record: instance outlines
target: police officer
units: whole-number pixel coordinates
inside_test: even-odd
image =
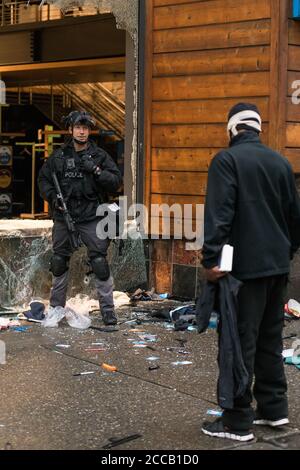
[[[96,229],[99,219],[96,214],[99,204],[107,202],[107,193],[116,192],[122,181],[120,172],[113,160],[104,150],[97,147],[89,138],[91,130],[95,124],[92,118],[86,111],[72,111],[65,120],[66,127],[69,131],[71,139],[59,149],[54,151],[46,161],[41,170],[38,179],[39,189],[42,197],[49,203],[54,222],[52,235],[53,247],[53,255],[51,261],[51,271],[53,275],[53,280],[50,298],[51,307],[65,306],[66,301],[69,273],[69,263],[72,252],[69,236],[53,181],[52,175],[53,171],[56,173],[67,207],[72,218],[81,241],[87,248],[91,267],[96,279],[96,286],[103,320],[106,325],[112,325],[118,322],[114,311],[113,292],[113,281],[107,259],[107,252],[110,242],[109,238],[101,239],[96,235]]]

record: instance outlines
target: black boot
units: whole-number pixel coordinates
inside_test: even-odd
[[[107,325],[116,325],[117,323],[117,318],[114,312],[115,311],[108,311],[106,312],[102,312],[102,316],[104,324]]]

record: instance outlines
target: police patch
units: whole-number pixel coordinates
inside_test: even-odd
[[[66,160],[67,168],[67,170],[72,170],[76,168],[75,162],[74,158],[70,158]]]

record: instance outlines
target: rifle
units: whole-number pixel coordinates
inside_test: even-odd
[[[57,198],[60,204],[62,210],[62,214],[67,228],[71,245],[73,252],[79,249],[80,245],[79,237],[75,227],[75,225],[67,207],[63,196],[61,190],[56,174],[53,170],[52,175],[52,176],[57,195]]]

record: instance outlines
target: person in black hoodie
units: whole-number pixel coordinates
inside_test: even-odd
[[[230,243],[234,248],[232,276],[243,283],[238,295],[238,307],[237,322],[243,360],[249,375],[248,386],[244,395],[234,400],[233,408],[224,410],[222,418],[210,423],[203,423],[202,430],[205,434],[217,437],[225,437],[242,441],[253,439],[251,429],[253,424],[268,425],[274,427],[288,424],[287,384],[284,371],[282,355],[282,332],[284,321],[284,303],[291,258],[300,246],[300,202],[292,169],[287,159],[263,144],[260,138],[262,120],[257,108],[254,104],[240,103],[231,108],[228,118],[228,131],[230,146],[216,155],[209,168],[204,227],[203,263],[208,281],[217,283],[226,273],[221,272],[218,267],[220,254],[223,246]],[[255,376],[253,392],[257,405],[255,413],[252,407],[252,383]]]
[[[51,260],[51,269],[53,276],[53,281],[50,298],[50,307],[64,306],[66,302],[69,272],[69,262],[73,251],[71,246],[67,227],[64,221],[60,200],[57,195],[53,180],[52,173],[55,172],[69,212],[81,241],[87,248],[91,266],[96,278],[96,286],[99,298],[100,308],[104,323],[108,325],[116,324],[117,320],[114,309],[113,294],[113,281],[107,259],[107,252],[110,242],[109,238],[101,238],[96,233],[98,222],[97,209],[99,205],[108,201],[107,193],[115,193],[122,182],[121,173],[112,159],[105,151],[99,148],[88,138],[94,122],[91,116],[83,111],[73,111],[67,117],[65,121],[71,137],[67,143],[52,153],[43,166],[39,174],[38,183],[41,195],[49,204],[54,222],[52,235],[53,247],[53,256]]]

